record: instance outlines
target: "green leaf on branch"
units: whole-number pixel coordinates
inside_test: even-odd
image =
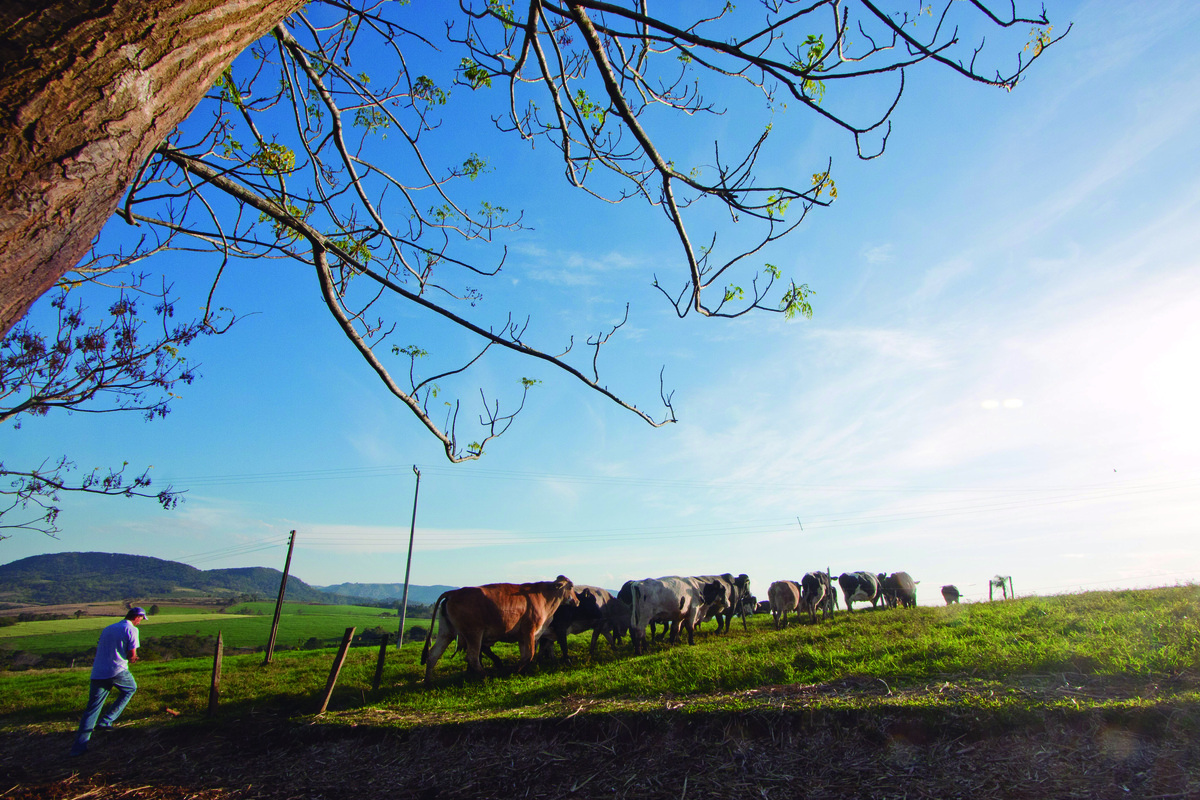
[[[812,177],[812,185],[816,190],[815,197],[819,199],[823,192],[828,192],[831,201],[836,200],[838,196],[836,186],[828,171],[824,172],[814,173]]]
[[[773,194],[768,197],[766,209],[768,216],[773,219],[776,218],[782,219],[790,203],[791,198],[785,198],[779,194]]]
[[[515,16],[511,5],[506,5],[499,0],[488,0],[488,8],[491,13],[502,21],[506,29],[515,27],[516,23]]]
[[[471,59],[463,58],[460,63],[460,68],[467,83],[474,89],[478,89],[482,87],[491,88],[491,75],[489,71],[481,65]]]
[[[330,237],[330,242],[360,264],[365,265],[371,260],[372,254],[368,246],[362,241],[350,236],[335,238]]]
[[[469,157],[464,162],[462,166],[464,175],[468,177],[473,181],[481,174],[492,171],[486,160],[475,153],[471,153]]]
[[[260,168],[264,174],[274,175],[291,173],[295,167],[295,153],[290,147],[281,144],[270,142],[272,143],[262,143],[258,151],[251,158],[251,162]]]
[[[418,77],[414,83],[412,93],[413,97],[424,101],[430,105],[443,105],[448,101],[448,96],[446,92],[438,87],[432,80],[426,76],[423,75]]]
[[[574,104],[584,119],[594,120],[597,128],[602,127],[606,118],[606,110],[600,105],[591,101],[589,97],[583,89],[578,89],[574,99]]]
[[[367,133],[373,133],[378,130],[390,128],[390,121],[387,115],[377,107],[369,106],[356,109],[354,123],[355,127],[364,128]],[[382,138],[386,138],[386,133]]]
[[[1039,56],[1045,48],[1050,44],[1052,39],[1051,34],[1054,26],[1032,27],[1030,34],[1030,39],[1023,49],[1027,51],[1032,50],[1034,58]]]
[[[780,309],[784,314],[786,319],[793,319],[798,313],[808,319],[812,319],[813,311],[809,298],[815,294],[806,284],[797,285],[793,282],[781,300]]]
[[[214,85],[221,90],[221,95],[223,99],[234,104],[241,110],[245,111],[245,106],[240,92],[237,87],[232,75],[232,67],[227,67],[217,79]]]

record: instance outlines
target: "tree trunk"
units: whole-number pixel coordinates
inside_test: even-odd
[[[6,334],[36,300],[83,257],[97,233],[114,211],[147,155],[188,115],[226,67],[243,50],[303,4],[301,0],[6,0],[0,4],[0,203],[0,335]]]

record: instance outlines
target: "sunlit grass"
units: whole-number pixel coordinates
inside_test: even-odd
[[[645,711],[685,700],[691,709],[731,709],[783,703],[828,709],[894,705],[912,709],[1011,709],[1013,713],[1058,707],[1138,708],[1171,697],[1196,705],[1195,678],[1200,661],[1200,587],[1186,586],[1151,590],[1084,594],[943,607],[839,614],[833,621],[775,631],[768,617],[753,617],[748,633],[736,622],[730,635],[701,632],[694,647],[657,645],[645,656],[633,657],[627,644],[614,654],[603,641],[591,659],[585,635],[571,640],[573,664],[539,663],[528,675],[492,677],[482,681],[466,677],[464,657],[445,655],[437,667],[432,688],[424,688],[419,643],[389,648],[380,691],[371,691],[378,647],[352,649],[330,706],[344,722],[369,713],[373,722],[398,725],[492,717],[561,715],[567,709]],[[221,714],[234,717],[257,710],[300,715],[314,713],[335,652],[329,650],[277,653],[273,665],[263,666],[261,654],[226,657],[222,677]],[[78,669],[5,673],[0,679],[0,726],[44,722],[73,725],[86,696],[87,671]],[[181,659],[173,662],[137,665],[135,671],[141,690],[126,715],[130,721],[166,721],[164,707],[182,712],[181,719],[197,719],[206,708],[211,667],[209,659]],[[495,650],[509,667],[516,662],[515,646],[497,645]],[[1108,687],[1100,695],[1073,690],[1080,681]],[[1154,696],[1136,687],[1156,685]],[[1192,678],[1175,685],[1170,682],[1179,675]]]

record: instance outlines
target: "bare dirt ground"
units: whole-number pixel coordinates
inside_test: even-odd
[[[926,712],[875,708],[851,711],[766,707],[742,711],[704,712],[675,701],[651,713],[572,713],[565,702],[561,714],[535,721],[452,723],[400,728],[385,709],[333,712],[322,719],[249,714],[234,722],[127,728],[96,736],[87,755],[69,759],[70,733],[25,728],[0,735],[0,798],[62,800],[265,798],[343,798],[353,795],[390,799],[447,800],[462,798],[622,798],[687,800],[701,798],[871,798],[997,798],[1003,800],[1143,798],[1200,798],[1200,735],[1195,708],[1154,707],[1116,711],[1056,711],[1003,722],[980,709]],[[786,699],[794,688],[785,686],[762,690]]]

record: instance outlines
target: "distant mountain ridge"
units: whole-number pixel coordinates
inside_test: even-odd
[[[227,597],[249,594],[271,599],[277,597],[282,573],[278,569],[260,567],[202,570],[183,563],[145,556],[91,552],[71,552],[33,556],[0,566],[0,601],[11,603],[53,604],[99,602],[128,598],[201,597]],[[309,585],[292,574],[288,580],[286,600],[328,604],[352,602],[358,599],[379,601],[387,598],[325,590]],[[409,598],[412,603],[432,602],[446,587],[412,587]],[[341,586],[390,586],[386,584],[342,584]],[[431,593],[429,601],[418,599]]]
[[[341,583],[341,584],[317,587],[323,591],[338,595],[363,598],[378,601],[399,601],[404,595],[404,585],[400,583]],[[444,585],[419,586],[410,584],[408,594],[408,603],[417,604],[432,605],[443,592],[459,587]]]

